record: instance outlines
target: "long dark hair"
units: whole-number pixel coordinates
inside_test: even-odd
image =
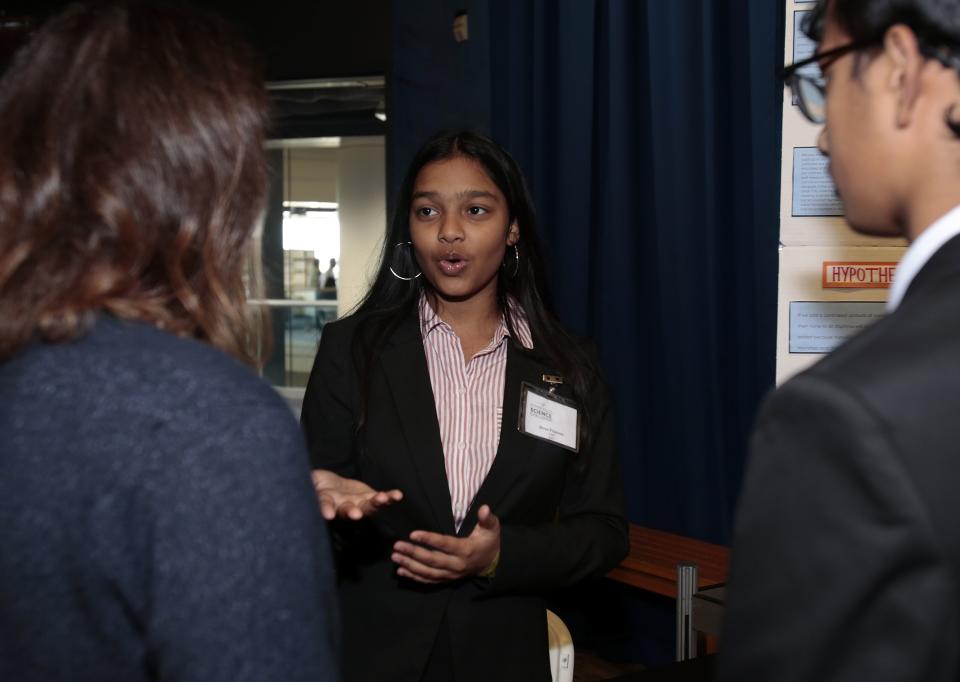
[[[355,311],[361,318],[353,343],[353,359],[361,376],[364,411],[369,384],[369,371],[386,338],[416,311],[417,303],[422,293],[431,293],[431,286],[424,276],[405,281],[395,277],[390,268],[402,275],[411,275],[419,270],[412,249],[397,245],[411,241],[409,219],[413,192],[418,173],[430,163],[460,156],[477,161],[505,197],[509,213],[508,224],[515,221],[519,228],[517,252],[508,247],[497,281],[497,303],[501,313],[508,313],[508,299],[516,300],[525,315],[535,344],[534,353],[544,362],[556,368],[570,386],[575,399],[582,407],[586,405],[591,386],[599,377],[595,362],[579,342],[564,329],[556,315],[549,293],[533,203],[520,167],[506,150],[488,137],[469,131],[444,131],[434,135],[420,148],[409,167],[400,189],[395,211],[387,232],[375,281]],[[583,421],[582,443],[589,443],[592,425],[587,419],[588,410],[581,410]],[[512,339],[517,339],[516,321],[511,314],[503,314]]]
[[[265,204],[267,179],[263,148],[268,102],[254,54],[222,21],[208,12],[153,0],[133,2],[97,2],[73,6],[46,23],[20,52],[0,83],[0,360],[11,357],[29,340],[66,341],[83,334],[98,311],[146,321],[180,335],[198,338],[248,362],[256,359],[250,345],[252,318],[246,307],[243,278],[251,235]]]

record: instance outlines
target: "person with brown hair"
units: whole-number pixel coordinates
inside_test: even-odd
[[[205,12],[158,2],[104,2],[74,6],[47,22],[17,56],[0,85],[0,680],[206,680],[338,680],[338,621],[327,533],[313,493],[302,435],[282,399],[246,366],[255,362],[242,276],[253,232],[264,211],[267,182],[263,149],[267,99],[252,53],[219,19]]]

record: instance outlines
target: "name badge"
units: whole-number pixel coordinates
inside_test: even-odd
[[[578,452],[579,444],[579,410],[573,402],[557,394],[537,387],[524,381],[521,385],[520,413],[517,427],[521,432],[533,437],[553,443],[574,452]]]

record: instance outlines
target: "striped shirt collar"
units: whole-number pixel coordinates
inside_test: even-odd
[[[426,338],[438,329],[454,334],[453,329],[438,316],[430,304],[425,294],[421,294],[418,305],[418,313],[422,337]],[[523,347],[529,350],[533,348],[532,334],[525,314],[523,310],[513,297],[508,297],[507,305],[518,340]],[[505,338],[510,336],[509,328],[506,322],[505,316],[501,315],[499,323],[495,331],[488,349],[498,346]]]

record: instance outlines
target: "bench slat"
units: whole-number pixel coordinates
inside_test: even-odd
[[[607,574],[608,578],[645,590],[676,599],[676,566],[682,562],[692,562],[698,566],[698,586],[702,588],[726,582],[729,563],[729,549],[723,546],[666,532],[630,524],[629,534],[630,552],[623,562]]]

